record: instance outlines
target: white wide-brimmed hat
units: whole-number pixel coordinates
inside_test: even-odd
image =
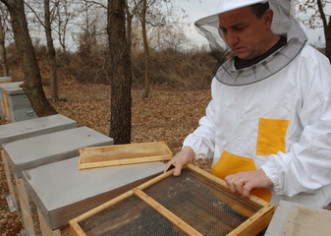
[[[222,13],[236,9],[248,6],[259,3],[265,3],[269,0],[223,0],[219,2],[218,14]]]

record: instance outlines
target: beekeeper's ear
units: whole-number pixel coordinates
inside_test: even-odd
[[[273,18],[273,11],[271,9],[267,9],[265,13],[263,14],[262,18],[264,21],[266,29],[270,29],[272,24]]]

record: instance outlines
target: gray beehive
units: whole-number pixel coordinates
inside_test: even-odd
[[[76,121],[73,120],[60,114],[55,115],[47,116],[8,124],[0,126],[0,149],[3,144],[13,141],[16,141],[21,139],[49,133],[63,130],[77,127]]]
[[[22,171],[29,168],[37,167],[42,165],[59,161],[69,158],[71,158],[79,154],[78,149],[82,147],[105,145],[109,145],[113,144],[113,139],[87,127],[78,127],[80,128],[75,128],[23,139],[4,144],[3,147],[3,151],[4,159],[8,160],[8,164],[14,176],[15,182],[14,192],[18,192],[14,198],[18,198],[18,202],[17,207],[22,218],[24,227],[28,235],[39,235],[40,231],[39,226],[35,220],[36,211],[34,206],[30,202],[30,198],[27,194],[22,177]]]
[[[3,84],[8,83],[12,81],[11,77],[0,77],[0,85]],[[4,117],[3,108],[4,104],[3,106],[2,97],[1,88],[0,90],[0,105],[1,103],[0,108],[0,116],[3,117]]]
[[[11,142],[20,140],[26,138],[68,129],[73,128],[77,126],[75,121],[62,115],[58,114],[49,116],[32,119],[3,125],[0,126],[0,152],[3,144]],[[16,186],[14,178],[14,174],[11,167],[9,166],[7,158],[4,156],[2,159],[8,184],[10,194],[11,198],[7,198],[12,200],[14,205],[18,208],[17,201],[17,191],[15,190]]]
[[[69,220],[91,209],[112,198],[117,196],[142,183],[163,171],[165,167],[165,164],[158,162],[124,165],[90,169],[84,170],[78,170],[78,163],[79,157],[77,157],[23,171],[23,177],[29,194],[51,229],[54,230],[68,224]]]
[[[31,105],[31,104],[28,98],[21,87],[19,86],[24,82],[14,82],[10,83],[0,84],[1,94],[2,92],[3,113],[5,114],[6,118],[13,122],[36,118],[37,116]]]
[[[78,149],[82,147],[105,145],[109,145],[113,144],[113,139],[87,127],[81,127],[77,128],[71,129],[24,139],[5,144],[3,146],[4,153],[9,161],[15,172],[16,176],[20,178],[22,170],[62,160],[79,154]]]

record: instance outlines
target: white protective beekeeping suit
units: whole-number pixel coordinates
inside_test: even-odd
[[[331,202],[331,69],[330,64],[326,57],[310,46],[306,44],[307,38],[298,23],[289,15],[288,8],[289,4],[282,5],[280,1],[270,0],[269,5],[274,12],[272,28],[273,33],[287,37],[287,44],[263,60],[247,68],[236,70],[233,58],[226,60],[217,70],[211,86],[212,99],[206,110],[206,115],[200,120],[198,128],[186,138],[183,145],[191,147],[195,153],[196,159],[208,157],[213,157],[212,173],[222,178],[228,174],[262,168],[274,185],[271,189],[272,197],[271,202],[277,204],[282,199],[321,208]],[[209,41],[213,50],[218,50],[222,60],[226,57],[230,51],[219,32],[218,14],[227,11],[257,3],[263,3],[268,1],[248,0],[223,0],[219,10],[213,15],[197,21],[196,25]]]

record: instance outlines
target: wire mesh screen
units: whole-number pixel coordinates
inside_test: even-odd
[[[147,204],[134,195],[122,201],[117,203],[90,217],[78,223],[87,235],[117,235],[121,236],[126,235],[138,236],[157,235],[187,235]]]
[[[193,227],[203,235],[215,235],[219,236],[228,234],[261,208],[261,206],[253,204],[248,204],[243,200],[242,202],[237,199],[233,199],[233,195],[229,194],[227,189],[220,189],[220,186],[205,178],[185,168],[180,177],[171,176],[144,190],[147,194],[164,206],[187,223]]]
[[[140,187],[132,191],[127,193],[127,195],[120,198],[113,204],[107,207],[105,206],[83,218],[78,223],[82,230],[88,235],[168,235],[188,235],[184,232],[192,232],[190,226],[203,235],[226,235],[230,233],[259,210],[264,207],[259,203],[231,194],[227,188],[221,184],[213,181],[208,177],[191,169],[187,168],[182,171],[181,176],[177,177],[170,175]],[[265,222],[259,221],[268,224],[267,219]]]

